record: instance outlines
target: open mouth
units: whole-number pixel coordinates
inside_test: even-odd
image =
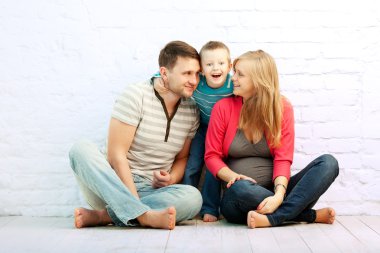
[[[222,76],[222,74],[215,74],[211,75],[213,78],[218,78]]]

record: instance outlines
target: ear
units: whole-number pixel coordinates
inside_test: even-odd
[[[231,71],[232,67],[232,62],[230,62],[228,72]]]
[[[168,69],[165,67],[160,67],[159,71],[162,78],[165,83],[167,82],[168,78]]]

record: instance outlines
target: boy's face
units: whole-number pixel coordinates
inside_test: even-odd
[[[202,71],[206,79],[208,86],[213,88],[217,88],[222,87],[224,83],[231,68],[231,64],[229,59],[230,59],[228,51],[222,48],[202,51],[201,60]]]

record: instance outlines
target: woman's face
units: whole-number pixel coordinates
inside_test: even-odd
[[[234,85],[234,89],[233,92],[235,95],[243,97],[243,101],[247,100],[248,99],[253,96],[255,91],[254,88],[253,82],[249,74],[250,72],[249,73],[250,66],[248,61],[246,60],[240,60],[235,64],[234,73],[232,80]]]

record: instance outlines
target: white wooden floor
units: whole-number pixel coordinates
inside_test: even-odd
[[[249,229],[245,226],[229,224],[224,221],[213,223],[204,223],[199,220],[191,220],[176,226],[175,230],[171,231],[141,228],[118,228],[113,226],[93,228],[75,229],[73,225],[73,218],[42,218],[20,217],[0,217],[0,252],[4,253],[23,252],[34,252],[38,253],[47,252],[89,252],[93,253],[104,252],[178,252],[182,253],[215,252],[237,253],[254,252],[356,252],[380,252],[380,216],[338,216],[335,225],[313,224],[297,224],[273,228]]]

